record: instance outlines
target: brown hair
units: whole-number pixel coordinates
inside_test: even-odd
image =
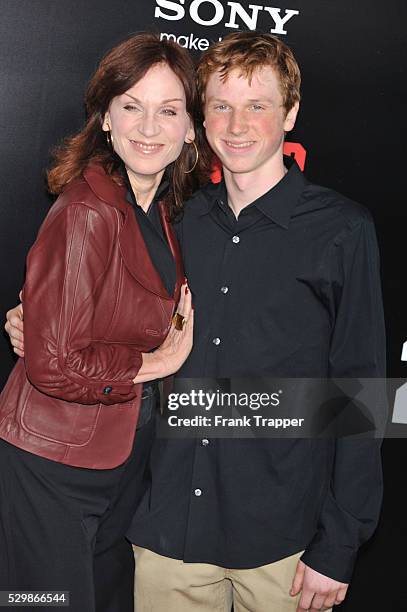
[[[231,33],[221,41],[214,44],[202,55],[197,68],[198,86],[202,101],[204,104],[206,87],[210,76],[214,73],[220,71],[222,79],[226,80],[230,71],[239,70],[241,74],[250,81],[255,70],[262,67],[271,66],[276,71],[280,84],[284,107],[287,114],[300,98],[300,88],[301,80],[300,69],[290,48],[278,38],[270,34],[264,34],[253,31]]]
[[[106,138],[106,132],[102,131],[103,119],[113,98],[124,93],[142,78],[151,67],[160,63],[165,63],[181,81],[185,92],[187,112],[194,122],[195,132],[195,142],[199,151],[199,159],[193,172],[185,173],[194,166],[196,158],[194,145],[184,143],[180,157],[167,168],[172,188],[167,200],[169,211],[172,216],[181,207],[184,200],[191,196],[194,191],[207,181],[210,169],[210,151],[205,139],[200,122],[194,120],[200,115],[200,106],[196,87],[195,68],[188,51],[171,41],[161,41],[158,35],[150,33],[140,33],[132,36],[108,52],[103,58],[88,85],[85,100],[87,115],[86,124],[79,133],[66,139],[54,152],[55,163],[48,173],[48,186],[52,193],[60,193],[68,182],[79,176],[89,163],[100,163],[116,182],[121,182],[117,171],[121,161],[108,144]]]

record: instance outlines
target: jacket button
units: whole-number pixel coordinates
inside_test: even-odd
[[[111,386],[107,386],[103,389],[103,393],[107,395],[108,394],[110,394],[113,389]]]

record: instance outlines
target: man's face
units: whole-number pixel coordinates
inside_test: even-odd
[[[273,68],[266,66],[255,71],[250,82],[237,71],[232,71],[223,82],[218,71],[211,75],[206,88],[204,109],[206,134],[212,148],[226,169],[233,173],[250,173],[260,169],[272,169],[276,162],[281,164],[284,136],[284,132],[290,131],[294,126],[298,108],[298,104],[286,114],[277,76]]]

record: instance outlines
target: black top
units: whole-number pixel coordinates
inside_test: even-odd
[[[237,221],[228,207],[224,183],[203,188],[186,206],[184,217],[178,228],[186,272],[195,307],[195,334],[193,351],[179,375],[195,377],[269,376],[284,377],[383,377],[385,372],[385,345],[378,256],[374,227],[368,210],[335,192],[309,183],[294,163],[287,159],[288,173],[276,186],[243,210]],[[155,552],[189,562],[205,562],[233,568],[248,568],[270,563],[305,549],[303,561],[325,575],[348,583],[359,544],[370,536],[378,519],[382,490],[379,440],[337,439],[264,439],[156,440],[151,457],[152,484],[135,517],[129,536],[132,541]]]
[[[151,259],[160,276],[165,288],[171,297],[174,293],[176,278],[176,269],[175,262],[163,231],[159,212],[158,203],[167,195],[169,188],[169,184],[167,180],[163,178],[151,203],[146,213],[137,202],[126,171],[122,168],[122,172],[127,188],[127,201],[133,205],[139,226],[148,250]]]
[[[164,177],[160,184],[147,212],[147,214],[138,204],[127,174],[127,173],[122,165],[121,173],[125,181],[127,192],[126,196],[127,200],[133,207],[144,240],[150,257],[169,295],[174,295],[176,279],[176,264],[167,241],[165,237],[160,217],[158,203],[167,195],[169,187],[169,183]],[[143,391],[139,417],[137,424],[137,429],[139,429],[149,421],[152,416],[156,401],[154,391],[158,386],[158,380],[143,383]]]

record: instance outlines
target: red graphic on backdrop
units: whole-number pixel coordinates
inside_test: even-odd
[[[306,151],[303,146],[299,143],[285,142],[283,151],[285,155],[293,157],[296,161],[301,170],[304,171],[306,156]],[[222,177],[221,164],[217,158],[216,158],[213,165],[213,170],[211,176],[211,181],[216,184],[220,182]]]
[[[301,170],[304,171],[306,156],[306,151],[303,146],[299,143],[285,142],[283,151],[285,155],[293,157],[296,161]]]
[[[213,169],[211,175],[211,181],[216,184],[220,182],[222,177],[221,164],[220,162],[216,157],[213,164]]]

